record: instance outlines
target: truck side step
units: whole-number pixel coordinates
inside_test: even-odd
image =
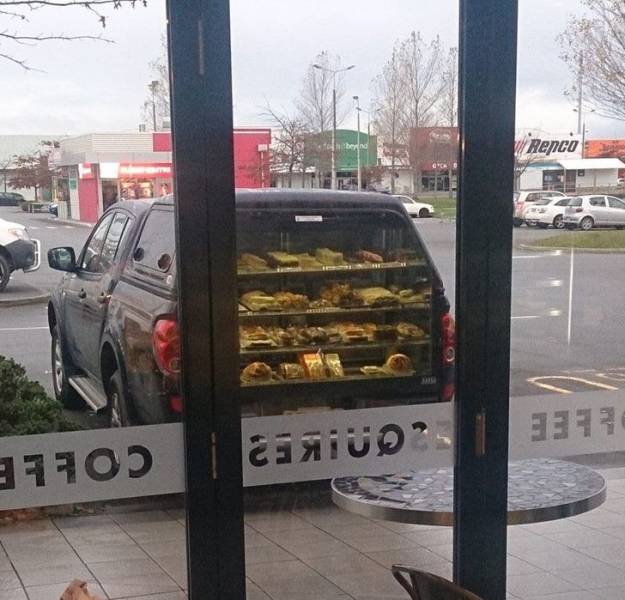
[[[107,400],[105,392],[101,387],[96,385],[86,376],[75,376],[69,378],[69,383],[83,399],[91,409],[97,412],[107,406]]]

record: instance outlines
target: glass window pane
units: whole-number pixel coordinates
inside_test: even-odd
[[[508,592],[511,597],[606,597],[620,589],[625,580],[625,563],[616,557],[622,517],[619,499],[625,487],[625,447],[618,433],[625,406],[623,356],[625,341],[619,310],[624,298],[621,252],[625,246],[618,206],[622,205],[622,173],[617,168],[623,155],[625,127],[614,118],[617,102],[610,107],[604,92],[614,75],[613,49],[621,45],[622,14],[603,12],[611,2],[557,5],[526,0],[520,3],[517,104],[517,125],[528,128],[552,152],[536,158],[532,167],[543,172],[537,181],[572,196],[550,207],[540,227],[514,230],[511,340],[510,457],[524,473],[516,475],[536,508],[529,522],[508,526]],[[541,516],[541,509],[557,496],[560,508]],[[542,59],[548,55],[560,57],[546,65]]]
[[[158,275],[172,280],[159,288],[149,277],[125,269],[132,262],[133,248],[155,198],[173,191],[172,150],[167,61],[167,26],[165,1],[145,2],[45,3],[2,5],[3,30],[10,36],[1,53],[3,88],[11,88],[13,101],[4,104],[0,156],[0,454],[0,594],[2,600],[36,598],[185,598],[188,587],[186,567],[185,489],[180,370],[180,333],[177,320],[177,291],[171,269]],[[16,241],[10,271],[3,278],[7,230]],[[173,221],[150,234],[161,244],[173,239]],[[64,593],[74,579],[86,582],[86,590],[75,584]],[[159,265],[156,257],[145,268]]]

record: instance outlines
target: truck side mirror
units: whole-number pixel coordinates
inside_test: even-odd
[[[72,247],[56,247],[58,248],[53,248],[48,251],[48,264],[53,269],[66,272],[74,272],[76,269],[76,262],[75,253]]]

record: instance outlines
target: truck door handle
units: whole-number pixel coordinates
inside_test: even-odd
[[[86,290],[82,289],[78,292],[78,298],[81,299],[85,299],[87,296]]]

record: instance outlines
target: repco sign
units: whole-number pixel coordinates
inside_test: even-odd
[[[516,155],[525,158],[531,158],[548,157],[553,159],[572,158],[581,158],[582,144],[578,136],[570,136],[558,138],[532,137],[528,136],[516,141],[514,150]]]

